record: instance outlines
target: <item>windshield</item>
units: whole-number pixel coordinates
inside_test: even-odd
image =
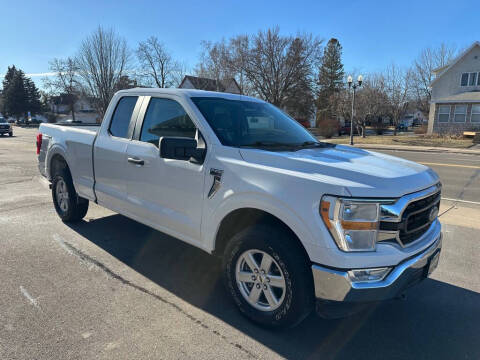
[[[214,97],[191,97],[193,101],[207,121],[223,145],[237,147],[285,147],[316,145],[320,144],[305,128],[270,103],[227,99]]]

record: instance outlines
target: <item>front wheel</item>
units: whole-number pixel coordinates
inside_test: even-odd
[[[56,212],[64,222],[76,222],[81,220],[87,213],[89,204],[88,200],[83,198],[79,197],[75,190],[70,174],[65,168],[54,177],[52,184],[52,196]]]
[[[276,328],[292,327],[299,323],[310,314],[314,306],[314,297],[312,273],[308,261],[297,240],[292,238],[276,227],[267,225],[256,225],[244,230],[232,238],[227,247],[224,258],[224,268],[227,291],[229,291],[240,311],[251,320],[261,325]]]
[[[13,136],[13,132],[10,132],[9,135],[11,138]]]

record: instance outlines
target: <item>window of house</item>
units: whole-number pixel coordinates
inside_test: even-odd
[[[151,98],[143,123],[140,137],[140,141],[148,142],[158,146],[158,142],[160,138],[169,136],[195,138],[196,128],[193,122],[180,104],[174,100],[161,98]]]
[[[472,105],[471,120],[471,122],[480,122],[480,105]]]
[[[469,82],[469,86],[475,86],[477,82],[477,74],[475,71],[474,73],[470,73]]]
[[[438,121],[441,122],[447,122],[449,121],[450,113],[450,105],[440,105],[438,109]]]
[[[454,122],[465,122],[466,120],[466,112],[467,106],[465,105],[457,105],[455,106],[454,115]]]
[[[110,134],[116,137],[127,138],[128,134],[128,130],[131,119],[138,97],[134,96],[125,96],[120,99],[113,114],[109,129]]]
[[[461,86],[467,86],[468,84],[469,73],[463,73],[461,77]]]

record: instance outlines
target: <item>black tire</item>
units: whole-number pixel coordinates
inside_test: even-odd
[[[81,197],[76,193],[70,173],[67,167],[59,170],[55,175],[52,182],[52,196],[55,209],[60,218],[65,222],[78,222],[86,215],[89,205],[89,201]],[[58,196],[57,187],[61,186],[65,183],[66,191],[68,198],[62,205]]]
[[[10,132],[9,135],[11,138],[13,136],[13,132]]]
[[[297,325],[309,315],[314,308],[315,301],[314,297],[313,278],[309,260],[297,240],[283,230],[271,225],[254,225],[242,231],[234,236],[227,246],[223,259],[224,276],[227,289],[240,311],[252,321],[260,325],[271,328],[288,328]],[[282,271],[285,282],[285,293],[280,306],[272,311],[260,310],[251,305],[244,297],[236,279],[237,263],[242,255],[249,250],[259,250],[270,255]]]

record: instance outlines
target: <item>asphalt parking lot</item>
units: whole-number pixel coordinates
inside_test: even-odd
[[[312,316],[299,326],[288,331],[272,332],[255,326],[241,316],[223,289],[218,260],[195,248],[93,204],[84,221],[75,225],[64,225],[55,214],[48,188],[41,181],[36,167],[35,142],[36,129],[16,129],[14,138],[0,137],[0,315],[0,359],[173,359],[184,358],[207,359],[216,358],[367,359],[480,359],[479,333],[480,322],[480,156],[394,152],[399,156],[430,164],[439,174],[444,185],[441,219],[444,227],[444,244],[439,267],[430,278],[408,292],[406,299],[382,303],[354,316],[338,320],[325,320]]]

